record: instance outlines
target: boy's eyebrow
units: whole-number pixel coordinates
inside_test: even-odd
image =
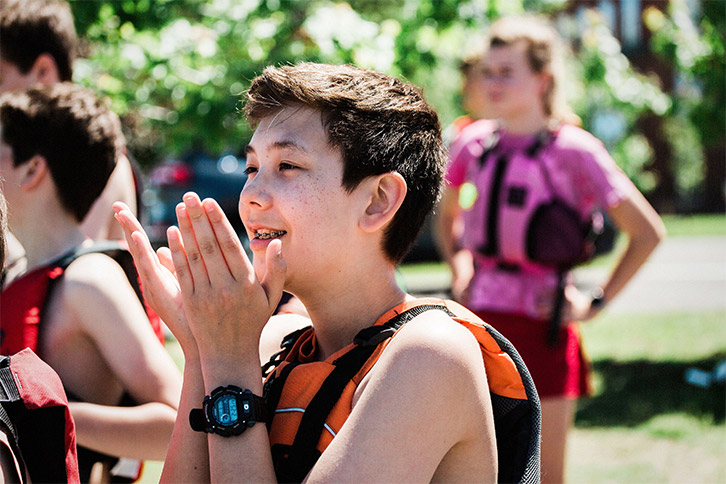
[[[284,139],[282,140],[274,141],[269,145],[270,149],[292,149],[301,151],[304,153],[309,154],[309,150],[297,141],[290,139]],[[247,154],[256,152],[252,146],[248,144],[245,149],[245,153]]]

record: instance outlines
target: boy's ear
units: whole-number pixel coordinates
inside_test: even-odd
[[[404,200],[407,192],[407,184],[403,177],[397,172],[389,172],[372,178],[370,196],[365,211],[361,216],[359,225],[365,232],[374,232],[379,230],[391,221],[397,212]]]
[[[60,77],[55,59],[49,53],[43,53],[38,56],[33,64],[31,71],[35,78],[35,82],[44,86],[48,86],[56,83],[60,81]]]
[[[24,191],[28,191],[34,189],[41,183],[48,173],[48,166],[44,157],[40,155],[35,155],[28,161],[17,168],[24,170],[23,171],[21,177],[20,188]]]

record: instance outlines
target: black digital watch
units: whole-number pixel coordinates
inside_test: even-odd
[[[191,409],[189,416],[190,425],[193,430],[216,434],[227,437],[241,434],[248,428],[259,422],[266,422],[267,418],[266,406],[263,398],[255,395],[249,390],[243,390],[236,386],[230,385],[217,387],[210,395],[205,396],[202,408]]]

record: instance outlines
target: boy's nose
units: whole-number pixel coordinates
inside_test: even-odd
[[[253,178],[247,180],[240,194],[240,210],[243,204],[246,207],[262,209],[269,207],[271,201],[271,197],[266,186],[262,181],[262,177],[259,173]]]

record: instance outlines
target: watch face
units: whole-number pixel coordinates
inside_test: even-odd
[[[215,402],[212,410],[215,421],[220,425],[225,426],[231,426],[236,424],[239,420],[236,395],[226,394],[219,397]]]

